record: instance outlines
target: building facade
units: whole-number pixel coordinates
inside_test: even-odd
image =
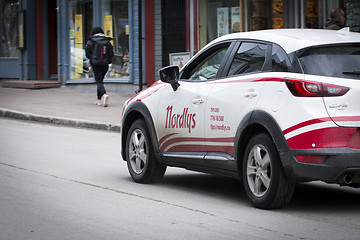
[[[148,86],[158,79],[158,69],[169,64],[182,66],[187,60],[209,42],[222,35],[234,32],[281,28],[324,28],[331,9],[339,7],[344,9],[346,14],[346,24],[353,31],[360,31],[360,0],[170,0],[6,0],[1,0],[0,12],[1,16],[0,29],[1,38],[0,59],[0,79],[42,80],[53,79],[65,84],[94,83],[93,74],[84,50],[91,28],[95,26],[101,26],[107,35],[113,38],[115,55],[104,82]]]

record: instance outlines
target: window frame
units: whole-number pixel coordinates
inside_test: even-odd
[[[291,60],[291,56],[285,52],[285,50],[279,45],[275,43],[270,44],[272,45],[271,54],[271,71],[274,72],[280,72],[278,71],[274,71],[273,68],[272,59],[272,55],[274,48],[275,45],[284,55],[285,56],[286,54],[287,60],[286,58],[286,63],[287,67],[286,65],[288,71],[286,72],[294,72],[294,73],[296,72],[292,62]]]
[[[272,61],[271,63],[272,55],[272,44],[274,43],[257,40],[245,39],[240,39],[242,40],[238,40],[236,45],[233,50],[231,57],[227,61],[226,66],[223,71],[223,76],[221,77],[229,77],[240,76],[257,73],[266,72],[271,72],[272,70]],[[247,43],[262,44],[266,46],[265,59],[264,63],[261,70],[256,72],[243,73],[241,74],[229,75],[231,66],[235,56],[237,52],[242,44],[243,43]]]

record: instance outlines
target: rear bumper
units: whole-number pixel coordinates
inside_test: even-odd
[[[290,150],[289,151],[280,153],[280,157],[287,176],[299,182],[304,181],[311,181],[318,180],[330,183],[337,183],[341,185],[356,185],[360,184],[360,150],[354,149],[318,149],[314,150]],[[318,156],[318,155],[327,157],[321,164],[303,163],[296,160],[295,156],[305,156],[304,155]]]

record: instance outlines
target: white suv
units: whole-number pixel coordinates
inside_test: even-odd
[[[122,117],[121,150],[123,159],[127,161],[129,171],[131,176],[136,182],[147,183],[162,179],[167,166],[182,167],[191,170],[224,175],[242,180],[248,197],[256,207],[267,209],[283,207],[291,200],[296,182],[319,180],[326,182],[356,187],[360,187],[360,33],[352,33],[345,29],[339,31],[298,29],[258,31],[232,34],[221,37],[210,43],[191,59],[181,70],[174,66],[167,67],[160,70],[161,80],[141,92],[125,103]]]

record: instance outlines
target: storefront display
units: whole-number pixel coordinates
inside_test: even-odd
[[[231,33],[238,32],[240,32],[240,24],[241,20],[240,15],[240,7],[232,7],[231,10],[231,20],[232,26]]]
[[[107,36],[113,38],[112,42],[114,49],[114,56],[112,62],[109,67],[109,73],[104,77],[109,78],[116,78],[129,79],[129,31],[128,8],[128,0],[104,0],[102,10],[103,8],[104,24],[104,31]]]
[[[322,9],[321,11],[322,7],[321,1],[317,0],[307,0],[306,3],[306,28],[310,28],[315,29],[322,28],[323,24]]]
[[[275,0],[271,1],[265,0],[251,0],[247,1],[243,0],[229,0],[225,1],[215,0],[198,0],[199,8],[202,11],[199,11],[199,45],[202,47],[215,38],[231,33],[250,30],[270,29],[284,28],[284,0]]]
[[[251,15],[251,22],[250,26],[251,26],[250,30],[275,29],[279,29],[284,28],[284,0],[275,0],[271,1],[263,0],[252,0],[249,8],[249,12]]]
[[[271,23],[270,19],[269,18],[270,2],[265,0],[252,0],[251,3],[251,29],[253,30],[257,30],[268,29]]]
[[[223,8],[217,8],[217,33],[218,37],[231,33],[238,32],[240,31],[240,7],[227,7]]]
[[[284,23],[283,6],[283,0],[274,0],[272,4],[272,25],[273,29],[279,29],[284,28]]]
[[[112,42],[114,49],[114,56],[112,62],[109,66],[109,70],[104,79],[129,79],[129,33],[128,10],[128,0],[106,0],[102,2],[102,9],[103,29],[105,34],[109,37],[113,38]],[[70,25],[70,50],[71,60],[70,78],[86,82],[93,80],[93,75],[91,67],[88,60],[85,55],[84,47],[89,38],[90,31],[93,26],[93,1],[89,0],[74,0],[69,1]]]
[[[240,0],[229,0],[225,1],[215,0],[199,0],[198,2],[200,11],[199,12],[199,42],[200,48],[206,45],[207,43],[216,38],[227,34],[240,31],[241,18],[240,7]]]
[[[217,37],[220,37],[229,33],[229,9],[227,8],[217,8]]]
[[[91,0],[70,0],[69,3],[69,25],[70,33],[69,31],[70,43],[70,79],[86,79],[94,77],[89,66],[89,61],[86,57],[84,48],[87,41],[89,37],[92,26],[93,12],[93,4]]]

